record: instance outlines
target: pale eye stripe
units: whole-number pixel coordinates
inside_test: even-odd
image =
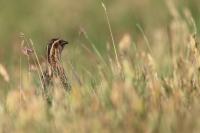
[[[50,51],[50,55],[52,55],[54,47],[55,44],[59,42],[59,38],[58,40],[54,41],[51,47]]]

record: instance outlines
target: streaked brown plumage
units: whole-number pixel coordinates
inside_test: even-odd
[[[68,80],[63,67],[61,63],[61,54],[63,50],[65,45],[69,43],[68,42],[64,40],[56,38],[55,39],[51,39],[51,40],[47,46],[47,68],[42,79],[43,79],[44,91],[44,95],[46,96],[47,100],[50,100],[49,93],[50,87],[53,86],[53,81],[52,81],[54,77],[58,78],[60,81],[60,82],[65,90],[68,91],[71,89],[71,86]]]

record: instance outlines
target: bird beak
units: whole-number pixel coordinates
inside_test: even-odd
[[[68,42],[64,40],[62,40],[62,45],[64,45],[68,44]]]

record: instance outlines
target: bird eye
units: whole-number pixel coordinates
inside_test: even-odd
[[[62,44],[62,40],[59,40],[59,43]]]

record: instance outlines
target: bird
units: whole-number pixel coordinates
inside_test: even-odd
[[[71,89],[71,85],[67,77],[64,69],[61,62],[62,62],[61,57],[62,52],[64,48],[68,43],[68,42],[62,39],[56,38],[52,38],[47,45],[47,49],[46,50],[47,54],[46,58],[47,62],[46,69],[43,73],[42,77],[43,87],[44,88],[43,95],[47,100],[47,101],[50,105],[52,102],[52,88],[54,84],[54,81],[52,81],[56,78],[59,80],[62,85],[62,86],[68,93]]]

